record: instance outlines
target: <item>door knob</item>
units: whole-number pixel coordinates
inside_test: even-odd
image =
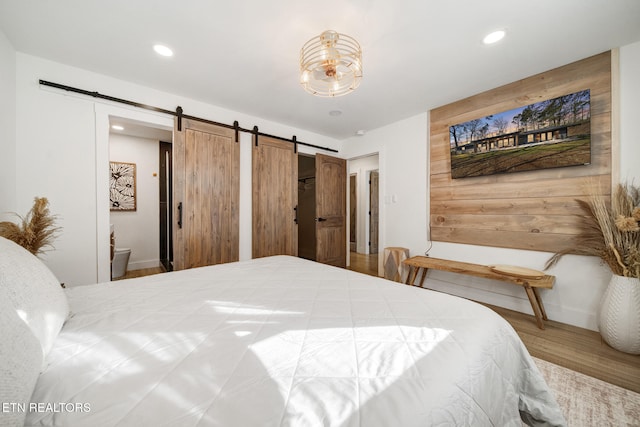
[[[319,217],[315,219],[318,223],[319,222],[327,221],[327,218]]]

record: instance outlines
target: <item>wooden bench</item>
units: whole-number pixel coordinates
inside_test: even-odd
[[[535,315],[538,327],[544,330],[544,320],[548,320],[542,301],[537,288],[552,289],[555,281],[555,276],[545,275],[544,273],[518,267],[504,266],[488,266],[423,256],[414,256],[402,262],[410,269],[406,280],[406,284],[414,286],[418,273],[422,269],[420,281],[418,286],[422,287],[428,269],[433,269],[503,281],[521,286],[525,289]]]

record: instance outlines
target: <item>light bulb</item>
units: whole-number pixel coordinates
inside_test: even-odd
[[[506,33],[502,30],[498,30],[491,33],[484,37],[483,42],[483,43],[487,44],[491,44],[495,43],[500,40],[504,37]]]

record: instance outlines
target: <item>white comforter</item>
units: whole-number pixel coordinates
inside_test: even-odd
[[[28,413],[26,425],[87,426],[366,426],[521,426],[520,411],[529,423],[539,419],[540,425],[564,425],[562,414],[534,363],[512,328],[494,312],[480,305],[454,297],[292,257],[278,256],[67,290],[72,312],[48,358],[48,367],[41,375],[31,401],[40,408]]]

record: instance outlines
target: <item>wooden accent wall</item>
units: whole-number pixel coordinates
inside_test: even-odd
[[[611,117],[612,113],[611,52],[601,54],[552,70],[431,110],[430,115],[430,224],[432,240],[488,246],[555,252],[566,247],[576,234],[575,215],[578,211],[575,199],[584,197],[584,182],[590,176],[608,196],[611,191]],[[450,167],[449,126],[590,88],[591,95],[591,164],[587,165],[459,179],[451,179]]]

